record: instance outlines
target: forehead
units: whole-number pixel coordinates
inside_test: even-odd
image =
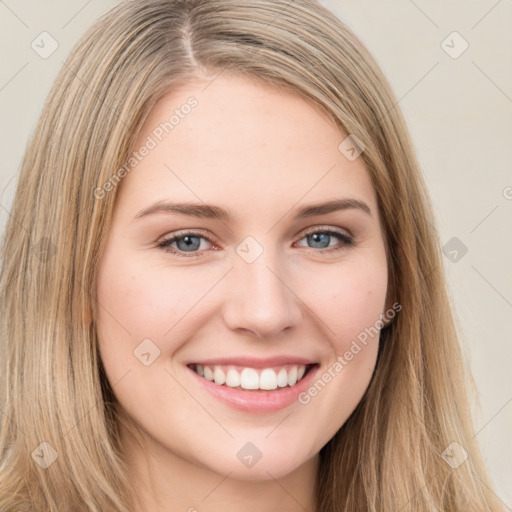
[[[130,196],[130,203],[135,206],[145,201],[170,198],[182,201],[229,202],[239,209],[252,204],[260,208],[275,208],[281,204],[290,206],[304,198],[310,202],[347,196],[356,196],[375,206],[375,196],[369,175],[361,158],[350,161],[339,148],[348,135],[340,130],[320,107],[298,95],[245,77],[220,75],[212,80],[198,80],[170,92],[160,99],[150,113],[133,148],[135,153],[145,146],[150,147],[121,184],[121,194]]]

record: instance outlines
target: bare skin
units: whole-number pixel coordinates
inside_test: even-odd
[[[198,103],[121,182],[108,241],[100,262],[97,286],[99,304],[96,321],[102,359],[109,381],[130,423],[139,427],[145,448],[140,447],[125,427],[121,427],[126,454],[134,470],[133,486],[139,499],[138,511],[280,511],[316,510],[315,484],[320,450],[351,415],[368,387],[377,359],[378,337],[368,342],[339,372],[332,366],[364,329],[374,325],[386,309],[387,263],[375,192],[362,158],[351,161],[337,148],[345,138],[324,113],[300,97],[245,78],[221,75],[207,87],[200,81],[167,94],[154,107],[134,148],[139,148],[172,113],[194,95]],[[205,390],[187,363],[219,357],[270,357],[285,355],[301,356],[316,363],[317,377],[330,372],[332,379],[305,404],[297,400],[282,409],[263,413],[238,410]],[[142,211],[158,202],[213,204],[227,210],[231,219],[203,218],[163,210],[136,217]],[[367,204],[370,214],[357,206],[295,220],[294,214],[304,206],[338,199],[353,199]],[[249,468],[236,454],[249,442],[256,446],[262,458]],[[146,338],[146,360],[158,356],[147,366],[133,354]],[[190,238],[159,247],[171,234],[191,231]],[[250,263],[243,257],[246,252],[259,255]],[[335,229],[354,241],[332,234]]]

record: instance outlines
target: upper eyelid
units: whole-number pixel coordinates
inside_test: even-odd
[[[321,226],[315,226],[301,231],[302,236],[306,236],[307,234],[312,233],[319,231],[330,232],[338,233],[339,231],[343,232],[348,236],[351,238],[355,238],[351,231],[346,228],[336,227],[325,225],[326,226],[319,225]]]
[[[196,230],[192,229],[187,230],[180,230],[171,234],[165,235],[158,240],[158,243],[162,243],[168,240],[177,239],[188,236],[196,236],[204,238],[213,244],[217,244],[215,237],[205,234],[199,229]],[[340,231],[348,237],[354,240],[354,235],[348,229],[326,225],[321,225],[303,229],[297,236],[301,236],[300,240],[311,233],[320,232],[334,232],[334,234],[341,234],[337,232]]]
[[[216,238],[199,231],[201,230],[197,230],[189,229],[191,230],[186,230],[169,233],[159,238],[158,241],[159,243],[171,239],[177,239],[182,238],[188,236],[197,236],[208,240],[213,243]]]

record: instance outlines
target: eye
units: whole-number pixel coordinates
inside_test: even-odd
[[[205,240],[211,243],[209,239],[199,233],[193,232],[188,232],[182,233],[175,234],[162,241],[158,244],[158,247],[163,249],[167,252],[173,253],[180,257],[192,257],[196,255],[195,253],[201,246],[201,240]],[[177,245],[177,249],[171,246],[176,243]],[[181,254],[183,253],[192,253],[190,254]]]
[[[317,249],[327,249],[329,250],[316,251],[314,252],[327,253],[355,245],[355,241],[350,235],[343,231],[332,228],[319,228],[317,227],[306,232],[301,240],[305,239],[313,245],[308,248]],[[334,237],[341,241],[341,245],[333,246],[330,243]]]
[[[320,229],[317,227],[306,232],[301,240],[305,239],[312,244],[308,249],[326,249],[328,250],[314,251],[320,253],[329,253],[346,247],[355,245],[354,239],[345,232],[334,228]],[[211,240],[200,233],[194,232],[182,232],[174,234],[163,240],[158,245],[158,247],[179,257],[196,257],[201,253],[200,249],[205,249],[201,242],[204,241],[211,244]],[[332,246],[330,242],[336,237],[339,241],[338,246]]]

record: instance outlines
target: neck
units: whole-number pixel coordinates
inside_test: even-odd
[[[148,451],[142,449],[126,431],[122,437],[127,461],[132,469],[132,488],[135,499],[135,512],[216,512],[220,509],[224,512],[238,512],[243,509],[250,511],[289,512],[316,511],[316,482],[319,459],[318,454],[287,475],[274,478],[271,470],[267,470],[268,480],[242,480],[232,477],[229,471],[225,474],[220,474],[195,461],[187,460],[159,445],[157,450],[154,440],[148,442]]]

